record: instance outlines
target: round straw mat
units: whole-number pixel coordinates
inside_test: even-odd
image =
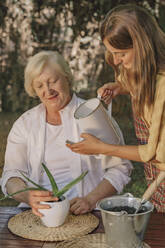
[[[98,234],[94,234],[86,235],[80,238],[70,241],[67,242],[65,241],[57,243],[54,246],[54,248],[108,248],[110,247],[106,244],[105,235],[106,234],[100,233],[96,233]],[[145,243],[144,242],[142,248],[150,248],[150,246]],[[53,248],[53,246],[48,244],[47,245],[45,248]]]
[[[87,214],[75,216],[76,215],[69,214],[64,224],[58,227],[47,227],[42,224],[41,219],[37,216],[33,214],[31,210],[27,210],[14,216],[9,219],[8,226],[9,230],[13,233],[24,238],[35,240],[44,241],[56,241],[71,240],[75,238],[80,237],[84,235],[89,233],[97,227],[99,223],[99,219],[92,214],[89,213]]]

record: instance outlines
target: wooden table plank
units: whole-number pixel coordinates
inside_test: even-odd
[[[2,244],[0,242],[0,247],[3,248],[42,248],[42,246],[38,247],[37,246],[33,246],[31,243],[30,246],[25,246],[21,244],[22,245],[15,245],[6,243]]]
[[[149,245],[150,245],[151,248],[165,248],[165,243],[164,242],[160,242],[157,240],[145,240],[145,242]]]
[[[0,214],[10,214],[15,215],[15,214],[20,212],[21,210],[17,207],[0,207]]]
[[[152,213],[148,226],[144,239],[147,244],[151,246],[151,248],[165,248],[165,214],[161,213],[157,214],[159,213],[153,212],[155,213]]]
[[[30,241],[29,243],[29,240],[24,240],[26,239],[22,240],[18,239],[13,240],[12,238],[12,240],[10,239],[6,240],[8,239],[1,239],[0,242],[0,247],[4,247],[2,246],[7,247],[13,245],[14,248],[14,246],[17,247],[26,247],[30,248],[31,246],[36,247],[42,247],[43,243],[43,241],[41,245],[41,242],[35,241]]]
[[[1,233],[0,231],[0,240],[3,240],[5,238],[7,240],[13,240],[14,239],[19,240],[17,239],[22,240],[24,240],[24,238],[20,237],[8,232],[7,234],[6,232],[4,236],[4,232]]]
[[[42,248],[44,243],[45,242],[36,241],[32,240],[28,240],[14,239],[16,240],[12,239],[0,239],[0,248],[16,247],[29,248],[33,248],[31,247],[38,248]]]

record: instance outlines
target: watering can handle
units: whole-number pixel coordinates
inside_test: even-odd
[[[157,187],[158,187],[165,177],[165,171],[160,171],[160,172],[157,177],[151,184],[147,189],[144,194],[143,193],[142,199],[147,201],[148,200],[151,198],[152,194],[156,191]]]
[[[110,118],[112,114],[112,99],[111,101],[108,105],[108,111]],[[102,99],[101,94],[100,96],[98,93],[97,97],[101,102],[101,97]]]
[[[111,118],[112,115],[112,101],[111,101],[108,106],[108,113]]]

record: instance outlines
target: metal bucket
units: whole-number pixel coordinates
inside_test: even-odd
[[[105,198],[101,200],[97,203],[97,207],[101,212],[103,223],[105,230],[105,234],[107,243],[110,248],[143,248],[143,243],[144,235],[149,221],[150,215],[154,208],[153,204],[148,201],[144,204],[147,210],[143,213],[133,214],[129,214],[124,211],[116,212],[108,211],[108,209],[115,207],[133,207],[137,209],[140,203],[141,199],[133,197],[131,194],[128,193],[122,196],[116,196]]]

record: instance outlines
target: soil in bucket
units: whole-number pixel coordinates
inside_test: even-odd
[[[114,207],[105,209],[108,211],[115,212],[119,212],[124,211],[128,213],[129,214],[134,214],[136,210],[134,207],[124,206],[118,206]],[[138,212],[139,213],[143,213],[147,212],[147,207],[143,206],[142,206]]]

